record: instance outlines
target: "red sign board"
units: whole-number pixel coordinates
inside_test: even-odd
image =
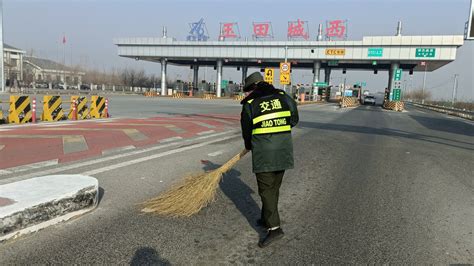
[[[331,38],[335,38],[344,39],[347,35],[347,21],[343,20],[331,20],[333,21],[328,21],[326,27],[326,38],[330,40]]]
[[[223,38],[240,38],[240,35],[237,23],[232,22],[230,23],[221,23],[221,31],[220,37]]]
[[[262,22],[260,23],[253,23],[253,34],[254,38],[258,39],[259,38],[271,38],[273,37],[271,31],[271,23],[267,22]]]
[[[302,21],[299,19],[296,21],[290,21],[288,24],[288,31],[287,35],[289,39],[298,38],[302,38],[306,40],[310,39],[309,38],[309,35],[307,27],[308,23],[307,21]]]

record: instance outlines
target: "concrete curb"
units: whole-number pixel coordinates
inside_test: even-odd
[[[448,108],[444,107],[433,106],[431,105],[422,104],[414,103],[410,103],[413,105],[417,107],[426,109],[450,115],[455,116],[473,121],[474,121],[474,115],[470,114],[466,112]]]
[[[0,242],[42,229],[88,212],[92,210],[97,206],[99,198],[99,191],[98,180],[90,176],[78,175],[52,175],[33,178],[21,181],[0,185]]]

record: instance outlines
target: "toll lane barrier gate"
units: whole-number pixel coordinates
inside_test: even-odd
[[[9,113],[7,121],[9,123],[15,123],[19,124],[24,123],[31,122],[32,118],[32,110],[30,104],[30,97],[28,96],[23,96],[11,95],[10,98],[10,102]]]
[[[55,96],[47,95],[43,97],[43,112],[41,118],[42,121],[57,121],[65,119],[65,118],[62,105],[62,101],[61,96]]]
[[[91,96],[91,101],[90,114],[91,118],[107,118],[109,117],[108,110],[108,99],[105,98],[101,96],[93,95],[95,96]]]

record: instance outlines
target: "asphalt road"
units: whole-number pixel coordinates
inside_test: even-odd
[[[158,194],[186,174],[217,167],[244,147],[237,130],[223,134],[170,145],[117,159],[65,170],[66,173],[86,173],[98,178],[102,193],[99,207],[90,214],[18,239],[0,244],[0,264],[60,263],[65,264],[143,264],[147,263],[170,264],[256,264],[369,263],[423,264],[474,263],[474,182],[474,126],[472,122],[410,107],[403,113],[384,111],[378,106],[363,106],[353,109],[339,109],[335,104],[309,105],[300,107],[301,122],[294,131],[295,169],[286,172],[280,195],[280,209],[286,238],[265,249],[258,249],[257,242],[263,232],[254,225],[260,211],[255,177],[251,172],[251,156],[246,156],[221,182],[217,201],[197,215],[186,219],[174,219],[141,214],[137,205],[145,200]],[[120,115],[139,114],[146,116],[157,113],[214,113],[237,114],[241,107],[229,100],[204,102],[193,100],[151,99],[137,99],[138,107],[132,107],[125,101]],[[120,103],[121,99],[111,99],[111,104]]]

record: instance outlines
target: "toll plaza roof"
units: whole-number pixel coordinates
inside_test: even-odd
[[[156,62],[165,59],[169,63],[179,65],[202,65],[215,66],[217,60],[222,60],[224,66],[277,67],[285,58],[285,53],[293,68],[313,68],[314,62],[320,62],[322,67],[328,67],[336,69],[344,69],[388,70],[393,62],[399,63],[402,69],[412,69],[416,71],[433,71],[455,60],[457,48],[463,45],[464,39],[463,35],[448,35],[444,36],[379,36],[363,37],[362,41],[205,41],[178,41],[172,38],[119,38],[114,40],[114,44],[118,46],[118,56]]]

